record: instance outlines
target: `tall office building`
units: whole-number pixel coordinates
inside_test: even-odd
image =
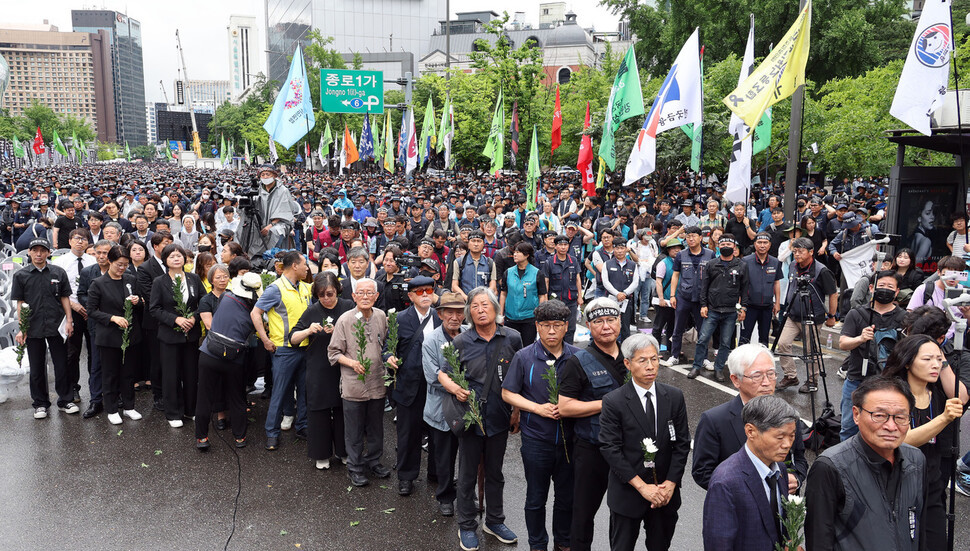
[[[109,10],[72,10],[72,24],[74,32],[95,33],[105,31],[110,52],[116,137],[118,143],[127,142],[131,146],[146,144],[148,139],[145,116],[145,88],[141,24],[125,14]]]
[[[10,80],[1,102],[11,116],[19,116],[36,101],[49,107],[55,112],[75,116],[91,124],[102,141],[115,134],[113,127],[108,133],[108,126],[113,125],[113,114],[99,108],[98,95],[104,94],[106,86],[110,92],[110,74],[106,85],[103,72],[99,70],[104,57],[100,35],[80,32],[58,32],[57,27],[46,23],[42,25],[14,25],[0,24],[0,53],[9,64]]]
[[[209,112],[214,112],[218,106],[232,99],[231,86],[229,81],[223,80],[194,80],[186,81],[175,79],[173,88],[175,92],[173,111],[188,111],[188,99],[191,98],[193,107],[197,110],[203,107],[208,108]]]
[[[440,20],[446,19],[446,0],[373,0],[366,2],[355,0],[265,0],[266,11],[267,73],[270,79],[282,82],[285,78],[289,67],[287,56],[292,56],[297,42],[307,45],[306,33],[313,28],[319,29],[324,37],[333,37],[332,49],[344,54],[358,53],[364,56],[366,68],[383,70],[385,78],[396,78],[406,71],[417,72],[417,61],[428,51],[432,35]]]
[[[253,83],[255,75],[261,71],[261,60],[258,31],[255,17],[249,16],[231,15],[229,19],[228,33],[229,47],[229,78],[232,100],[238,99]]]

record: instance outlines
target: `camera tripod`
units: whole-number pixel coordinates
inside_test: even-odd
[[[810,403],[813,423],[813,427],[821,417],[829,415],[834,416],[834,409],[827,389],[824,356],[821,345],[820,330],[816,322],[812,302],[811,294],[814,290],[811,286],[809,281],[801,278],[793,278],[792,283],[796,285],[795,291],[785,306],[784,313],[780,320],[781,331],[772,344],[771,351],[777,355],[800,360],[804,363],[808,385],[815,377],[817,386],[820,381],[824,397],[822,414],[817,416],[816,405],[816,391],[811,392],[811,399]],[[776,353],[777,346],[796,300],[805,318],[800,322],[800,337],[802,344],[802,354],[780,354]]]

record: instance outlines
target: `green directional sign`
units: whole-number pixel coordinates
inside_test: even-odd
[[[383,76],[381,71],[364,71],[331,69],[323,68],[321,72],[321,108],[324,112],[333,113],[374,114],[383,112],[384,108]]]

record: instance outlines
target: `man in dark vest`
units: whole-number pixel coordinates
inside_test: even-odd
[[[698,332],[702,326],[700,295],[704,264],[713,258],[713,252],[701,246],[701,229],[696,226],[688,226],[685,231],[687,247],[674,257],[670,304],[675,310],[674,329],[670,349],[670,357],[662,363],[669,368],[682,360],[686,364],[686,358],[681,358],[682,339],[691,318]]]
[[[640,280],[637,263],[633,262],[628,256],[628,247],[626,241],[620,239],[615,242],[613,257],[606,261],[603,272],[603,285],[607,292],[609,297],[617,301],[621,306],[621,324],[620,341],[630,336],[630,327],[633,321],[634,308],[633,293],[638,289]]]
[[[582,286],[580,279],[580,262],[570,253],[570,238],[564,235],[560,235],[555,238],[555,246],[556,254],[548,259],[542,269],[547,279],[547,287],[550,297],[554,296],[568,307],[570,311],[567,330],[564,341],[572,345],[575,332],[578,309],[583,305]]]
[[[916,550],[921,548],[924,530],[925,457],[920,450],[904,443],[910,424],[910,414],[915,406],[914,398],[903,381],[897,378],[872,377],[864,379],[852,396],[852,415],[859,428],[859,433],[845,441],[824,451],[809,471],[806,486],[806,515],[805,532],[807,549],[873,549]]]
[[[493,260],[484,254],[485,236],[481,230],[475,230],[469,233],[468,242],[468,253],[462,257],[453,261],[453,277],[451,291],[459,293],[464,300],[470,291],[476,287],[484,286],[496,292],[496,274]]]
[[[620,332],[620,312],[618,304],[610,298],[602,297],[589,302],[585,310],[591,335],[590,347],[579,351],[563,365],[559,375],[560,391],[559,412],[562,417],[574,419],[573,427],[574,439],[573,465],[575,473],[573,511],[571,526],[571,550],[588,551],[592,548],[595,516],[605,496],[609,479],[609,468],[600,451],[599,436],[599,417],[602,398],[611,391],[620,387],[624,380],[627,372],[617,340]]]

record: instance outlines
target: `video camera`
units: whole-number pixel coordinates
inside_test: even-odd
[[[422,259],[418,256],[414,254],[409,252],[396,259],[397,264],[402,267],[411,268],[420,268]]]

